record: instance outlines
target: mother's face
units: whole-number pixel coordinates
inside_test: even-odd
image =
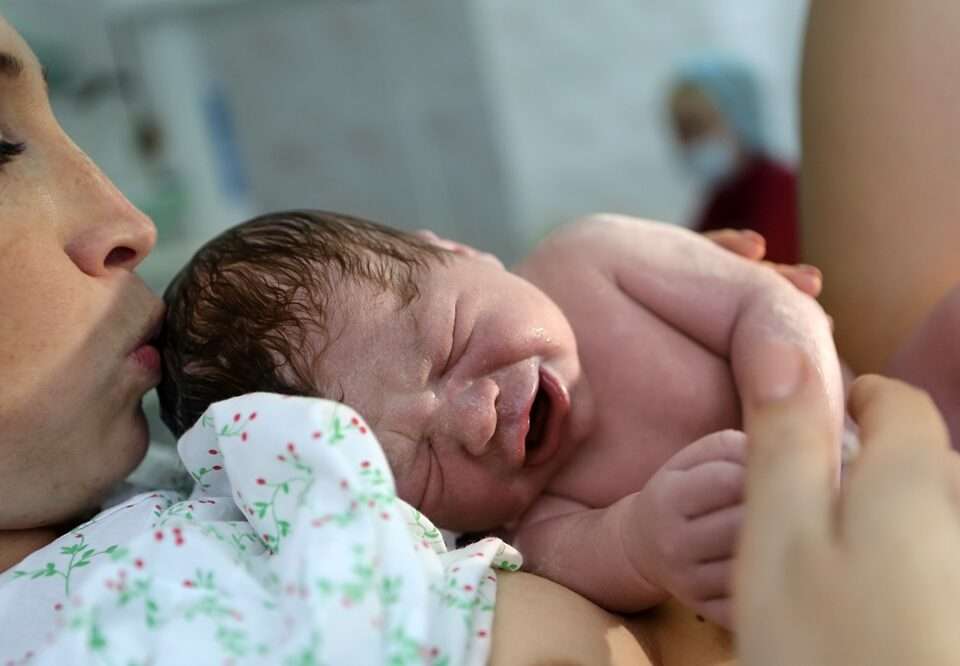
[[[160,315],[160,303],[132,271],[153,246],[156,231],[149,219],[133,208],[62,131],[51,114],[39,63],[22,39],[0,17],[0,531],[56,523],[94,507],[108,487],[126,475],[142,459],[148,437],[140,402],[142,395],[160,380],[152,349],[141,347]]]

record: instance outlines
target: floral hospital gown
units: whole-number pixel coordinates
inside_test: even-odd
[[[385,664],[461,665],[487,662],[496,589],[494,568],[519,569],[519,555],[499,540],[489,539],[447,553],[439,534],[426,518],[395,496],[394,483],[382,451],[363,421],[349,407],[328,401],[260,393],[217,403],[179,442],[179,454],[196,483],[189,497],[169,490],[143,494],[108,509],[0,575],[0,664],[206,665],[279,664],[295,666]]]

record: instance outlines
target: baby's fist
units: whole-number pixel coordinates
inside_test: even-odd
[[[637,525],[636,539],[627,541],[636,568],[654,583],[713,622],[729,627],[731,622],[730,589],[734,552],[741,521],[745,473],[744,468],[746,437],[741,431],[727,430],[707,435],[676,453],[650,480],[641,492],[643,515],[636,518],[644,522]]]

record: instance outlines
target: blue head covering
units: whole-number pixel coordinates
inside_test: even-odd
[[[675,84],[693,84],[702,90],[711,100],[728,121],[741,140],[753,149],[763,149],[765,142],[761,97],[758,82],[752,71],[744,63],[722,56],[702,56],[682,66],[677,74]]]

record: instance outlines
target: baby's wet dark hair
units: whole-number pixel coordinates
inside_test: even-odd
[[[225,231],[202,247],[172,281],[163,295],[168,308],[160,342],[163,361],[163,379],[158,388],[162,419],[177,437],[191,427],[211,403],[250,392],[261,391],[339,399],[338,395],[323,395],[331,379],[318,376],[322,352],[335,334],[329,330],[331,309],[348,307],[343,294],[346,286],[362,284],[394,293],[405,307],[418,297],[416,276],[435,262],[442,262],[450,254],[418,236],[354,217],[316,210],[296,210],[263,215]]]

